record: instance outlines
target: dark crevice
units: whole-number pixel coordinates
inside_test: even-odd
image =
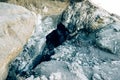
[[[62,23],[60,23],[57,25],[57,29],[52,31],[51,33],[46,36],[46,45],[47,43],[49,50],[51,46],[52,44],[52,48],[53,46],[54,48],[60,45],[66,40],[68,35],[69,35],[69,32]],[[49,47],[49,45],[50,45],[50,46]]]
[[[43,55],[42,56],[40,55],[37,56],[33,62],[34,66],[32,67],[34,68],[39,64],[44,61],[48,61],[51,60],[51,56],[55,54],[54,49],[55,48],[62,44],[65,40],[66,42],[67,37],[69,34],[69,32],[62,23],[60,23],[57,25],[57,29],[54,30],[46,36],[46,46],[43,51],[42,53]]]
[[[60,23],[56,26],[58,27],[46,36],[46,44],[42,52],[37,55],[32,61],[32,63],[30,63],[26,66],[30,69],[26,70],[28,71],[24,71],[26,67],[19,71],[16,67],[16,69],[13,68],[15,68],[14,64],[10,69],[9,74],[7,78],[7,80],[12,79],[10,80],[14,79],[15,80],[15,76],[13,76],[13,71],[15,75],[18,75],[26,77],[32,74],[35,74],[33,73],[32,73],[32,69],[33,69],[39,64],[42,62],[46,61],[50,61],[51,60],[51,56],[55,54],[54,49],[55,48],[62,44],[65,40],[66,41],[67,38],[69,34],[69,32],[62,23]]]

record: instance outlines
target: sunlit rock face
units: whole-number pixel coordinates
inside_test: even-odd
[[[102,8],[97,6],[98,5],[93,5],[93,3],[88,0],[83,0],[85,1],[79,2],[71,3],[63,13],[62,16],[61,21],[62,19],[62,22],[71,33],[73,34],[78,33],[76,32],[84,28],[85,28],[89,31],[93,31],[104,27],[107,25],[117,21],[117,22],[120,21],[119,18],[103,9]]]
[[[65,10],[60,18],[56,16],[53,19],[53,16],[49,16],[44,18],[42,16],[38,16],[38,21],[34,32],[32,36],[24,47],[23,51],[20,54],[11,64],[11,69],[8,80],[14,78],[21,78],[28,80],[28,79],[33,80],[37,79],[44,80],[69,80],[75,78],[73,79],[82,80],[115,80],[119,80],[119,75],[117,75],[117,74],[120,69],[119,64],[120,58],[116,53],[116,51],[119,55],[119,48],[120,50],[119,43],[120,45],[119,39],[120,41],[119,34],[120,29],[119,26],[119,17],[116,17],[116,15],[111,14],[105,10],[95,5],[89,1],[85,0],[81,2],[78,0],[78,1],[74,3],[69,5],[67,9]],[[71,38],[70,39],[65,41],[60,45],[54,48],[54,50],[55,54],[50,57],[49,61],[45,62],[43,60],[41,64],[36,65],[36,67],[32,68],[35,65],[32,63],[39,63],[41,58],[47,58],[47,57],[43,55],[50,52],[45,48],[46,41],[46,37],[50,33],[57,28],[57,23],[58,25],[59,21],[61,21],[65,27],[71,34],[70,33]],[[11,74],[12,70],[15,74],[16,75]],[[67,77],[66,79],[66,75],[70,75]],[[54,43],[54,41],[51,42]],[[104,67],[107,66],[107,68]]]
[[[5,3],[0,3],[0,80],[4,80],[6,78],[8,71],[8,64],[19,54],[23,47],[23,46],[31,35],[32,32],[34,28],[35,22],[36,18],[35,20],[35,15],[28,10],[20,6],[13,5]]]

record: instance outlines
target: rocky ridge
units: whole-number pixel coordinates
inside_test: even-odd
[[[118,38],[119,32],[119,16],[118,19],[115,15],[111,14],[104,10],[94,5],[90,2],[87,0],[83,0],[85,1],[71,3],[69,7],[63,12],[62,16],[57,16],[53,18],[53,16],[45,17],[43,20],[41,16],[38,17],[38,23],[36,27],[36,29],[33,35],[25,46],[23,50],[17,58],[12,62],[10,66],[12,66],[9,73],[14,72],[11,74],[9,74],[8,79],[12,79],[12,78],[16,79],[31,80],[68,80],[72,79],[81,80],[119,80],[120,75],[118,75],[120,69],[119,66],[120,59],[119,54],[119,48],[120,50],[119,43],[119,36]],[[36,59],[33,57],[39,56],[39,58],[44,57],[41,52],[48,53],[44,48],[45,40],[46,35],[56,28],[57,24],[61,21],[69,31],[72,38],[66,41],[61,45],[55,48],[54,47],[55,55],[51,56],[51,58],[49,61],[43,62],[33,69],[31,70],[30,66],[35,64],[30,63],[35,60],[32,59]],[[27,66],[28,62],[31,65],[28,65]],[[22,73],[24,75],[21,75],[21,71]],[[40,34],[44,33],[44,35]],[[38,55],[41,54],[40,56]],[[15,75],[12,74],[14,73]]]

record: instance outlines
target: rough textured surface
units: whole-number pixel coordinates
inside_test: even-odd
[[[15,71],[16,74],[20,74],[21,72],[25,71],[25,72],[30,70],[30,69],[33,65],[32,63],[34,62],[35,64],[34,59],[37,58],[35,57],[39,55],[39,56],[38,60],[39,58],[40,60],[43,55],[42,51],[44,50],[46,39],[45,40],[46,35],[52,31],[54,29],[55,29],[56,26],[59,21],[58,22],[59,16],[55,15],[53,16],[45,17],[43,18],[40,14],[38,17],[38,20],[33,34],[29,40],[28,41],[26,45],[25,45],[23,50],[20,54],[20,55],[10,64],[14,66],[11,66],[11,69]],[[13,74],[10,74],[10,76],[13,76]]]
[[[8,4],[4,3],[0,3],[0,80],[4,80],[7,75],[8,69],[8,65],[11,60],[13,60],[19,53],[21,49],[22,51],[23,46],[26,42],[27,40],[30,36],[33,30],[35,23],[35,15],[26,9],[22,7]]]
[[[45,42],[45,34],[46,35],[56,28],[56,24],[58,23],[60,18],[55,18],[47,17],[38,19],[38,26],[36,26],[36,29],[33,35],[25,46],[23,51],[21,53],[11,64],[11,69],[15,70],[15,76],[11,75],[14,79],[16,76],[21,79],[23,78],[27,80],[32,80],[36,79],[40,80],[61,80],[59,75],[62,75],[59,72],[55,73],[58,69],[56,68],[60,69],[62,73],[66,75],[66,72],[70,72],[70,75],[73,74],[77,76],[78,80],[119,80],[120,75],[117,75],[117,74],[119,70],[119,66],[120,56],[116,55],[116,51],[114,50],[114,46],[117,50],[119,47],[119,45],[113,43],[115,42],[119,43],[119,36],[118,38],[119,32],[119,17],[116,17],[116,15],[111,14],[104,10],[98,7],[97,7],[87,0],[78,0],[78,2],[72,3],[68,7],[63,13],[61,20],[62,22],[71,33],[72,38],[68,40],[63,43],[59,46],[55,48],[54,49],[55,53],[48,62],[43,62],[40,64],[34,69],[30,70],[31,69],[29,65],[26,64],[28,63],[33,66],[34,65],[29,62],[33,61],[34,57],[38,55],[38,54],[42,55],[40,57],[49,52],[43,47]],[[25,74],[21,76],[19,72],[20,71],[25,71]],[[41,50],[45,53],[41,54]],[[115,54],[111,54],[111,52],[115,53]],[[51,67],[53,68],[55,69],[51,69]],[[18,74],[16,74],[17,72],[18,70]],[[65,80],[69,80],[69,77],[68,79]],[[9,71],[12,72],[12,70]],[[109,40],[106,39],[108,38]],[[64,64],[64,69],[63,67]],[[48,66],[50,67],[45,67]]]
[[[63,13],[62,17],[62,21],[64,24],[65,26],[66,24],[66,29],[67,27],[69,31],[73,34],[77,33],[78,31],[84,28],[85,28],[89,31],[91,31],[102,28],[103,27],[116,21],[119,22],[119,18],[118,18],[112,14],[109,13],[103,9],[101,9],[101,8],[94,5],[88,0],[83,0],[82,2],[72,3],[67,8]]]
[[[108,52],[103,51],[96,47],[94,41],[93,35],[92,33],[88,35],[84,32],[80,32],[77,36],[78,37],[76,37],[71,40],[66,42],[62,45],[55,49],[55,53],[56,53],[53,57],[52,55],[52,59],[60,61],[64,61],[69,63],[71,66],[70,65],[71,71],[72,72],[74,73],[80,78],[78,79],[84,80],[87,78],[83,79],[82,78],[84,77],[81,75],[85,74],[85,77],[89,78],[87,79],[90,80],[94,72],[93,69],[93,67],[97,65],[98,66],[104,62],[108,63],[112,61],[115,61],[120,60],[118,59],[120,58],[115,55],[111,54]],[[83,70],[84,73],[81,74],[82,71],[80,70]],[[82,65],[82,69],[81,68]]]
[[[106,26],[104,26],[106,27],[100,30],[96,33],[96,42],[97,44],[100,48],[105,49],[111,52],[112,53],[119,55],[120,55],[120,36],[119,38],[120,32],[120,23],[112,23],[114,24],[110,24]]]

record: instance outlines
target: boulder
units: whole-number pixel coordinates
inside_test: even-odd
[[[107,25],[116,21],[116,22],[120,22],[119,16],[118,18],[116,15],[112,14],[101,8],[95,5],[94,4],[91,0],[82,0],[78,2],[71,3],[63,13],[62,16],[61,20],[62,22],[71,33],[71,35],[74,35],[78,33],[80,31],[78,30],[85,29],[90,32],[94,31],[95,30],[99,29],[106,26]]]
[[[20,6],[18,6],[10,4],[4,3],[0,3],[0,80],[4,80],[6,78],[8,71],[8,64],[19,54],[23,47],[23,46],[31,35],[32,32],[35,24],[35,14],[34,14],[28,10]]]
[[[114,54],[118,54],[117,55],[119,54],[120,56],[119,52],[120,54],[120,36],[119,38],[120,32],[120,23],[113,23],[108,25],[104,28],[99,30],[96,34],[96,44],[101,48],[110,52]]]

